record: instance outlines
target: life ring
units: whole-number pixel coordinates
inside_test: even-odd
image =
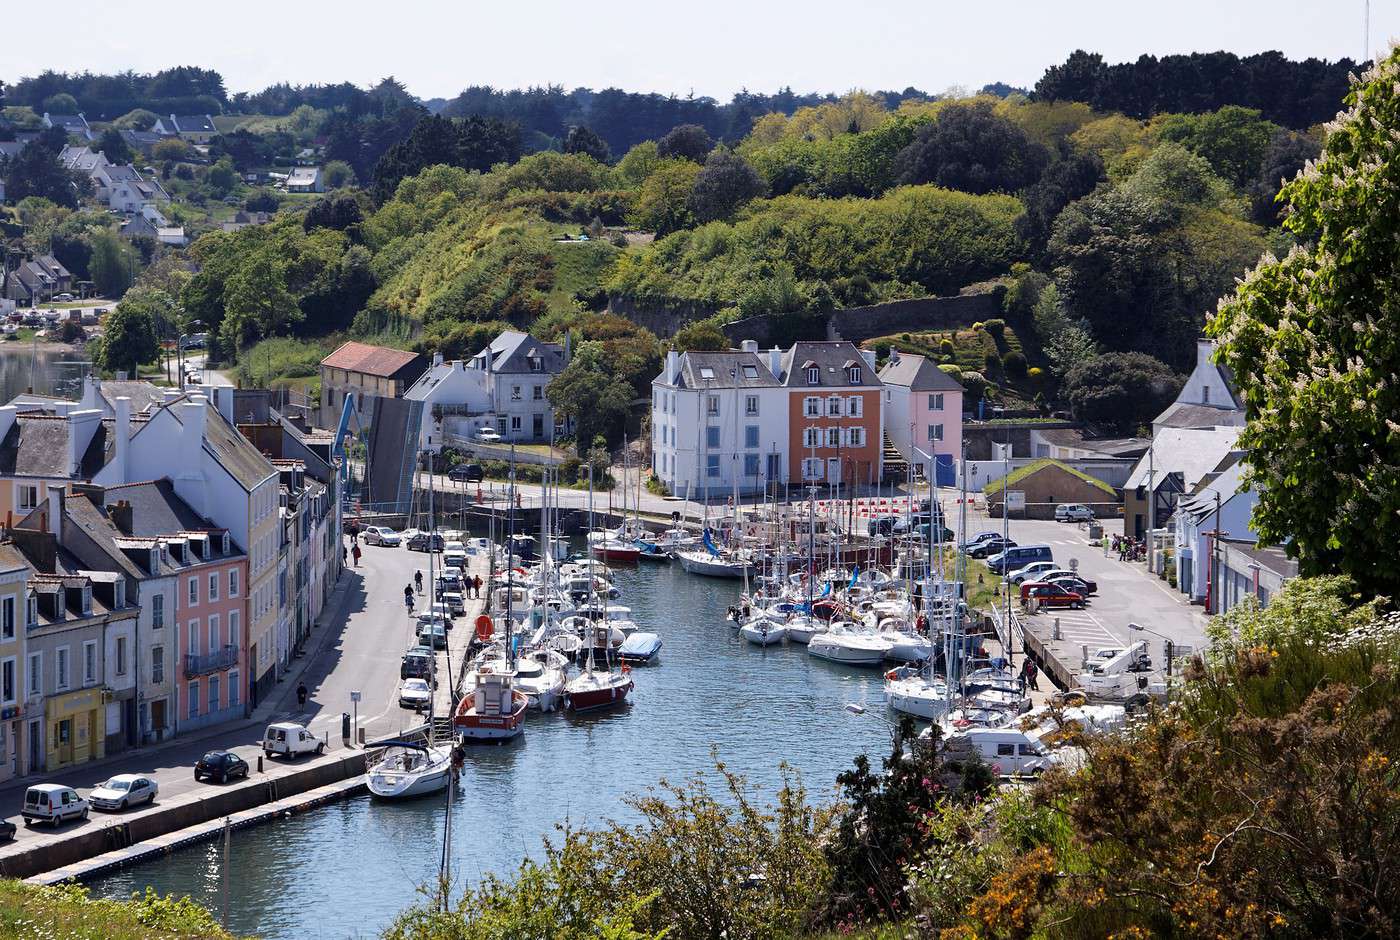
[[[893,669],[885,673],[885,679],[890,680],[896,680],[898,677],[898,669]]]
[[[954,726],[958,728],[963,728],[967,727],[971,725],[970,721],[966,719],[959,719],[954,722]]]
[[[494,632],[494,625],[489,615],[481,614],[475,619],[475,628],[476,636],[484,642],[489,640]]]

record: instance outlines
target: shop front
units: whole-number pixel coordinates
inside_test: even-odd
[[[47,769],[51,770],[105,757],[105,706],[103,689],[97,686],[84,689],[49,697],[46,704],[47,748]]]

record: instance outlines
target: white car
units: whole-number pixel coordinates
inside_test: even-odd
[[[88,799],[94,809],[109,811],[120,811],[135,805],[153,803],[158,793],[158,783],[149,777],[136,774],[121,774],[115,776],[90,793]]]
[[[494,429],[489,427],[485,427],[477,430],[474,435],[475,440],[482,443],[500,443],[502,439],[501,435]]]
[[[385,547],[398,547],[402,541],[400,535],[390,528],[381,526],[367,526],[362,530],[365,543],[369,545],[377,545]]]
[[[410,678],[403,680],[399,692],[399,702],[402,707],[415,709],[415,711],[428,708],[432,698],[432,691],[427,681],[421,678]]]
[[[265,733],[262,745],[265,755],[270,758],[275,753],[290,758],[307,753],[322,754],[325,747],[325,742],[315,737],[304,725],[288,722],[270,724]]]
[[[1059,522],[1069,522],[1092,521],[1096,518],[1092,508],[1083,504],[1059,504],[1055,510],[1055,519]]]
[[[1055,562],[1042,562],[1033,563],[1022,568],[1009,575],[1007,580],[1014,584],[1019,585],[1028,580],[1036,581],[1044,579],[1040,576],[1045,572],[1056,570],[1058,566]]]
[[[49,783],[41,783],[29,787],[26,791],[21,815],[27,827],[37,821],[47,821],[56,828],[67,819],[75,818],[88,819],[90,804],[71,787]]]

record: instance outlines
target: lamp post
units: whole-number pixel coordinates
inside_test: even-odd
[[[1164,651],[1166,667],[1168,702],[1170,693],[1170,681],[1172,674],[1172,660],[1175,643],[1171,638],[1134,622],[1127,623],[1128,632],[1141,632],[1150,634],[1164,640]]]

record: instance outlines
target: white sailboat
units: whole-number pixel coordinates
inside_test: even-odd
[[[392,740],[370,745],[386,749],[366,772],[366,786],[374,796],[385,799],[397,799],[425,795],[444,789],[450,781],[452,773],[452,754],[450,748],[430,746],[412,741]]]
[[[811,638],[807,646],[809,654],[820,659],[848,665],[867,666],[879,666],[890,649],[889,641],[851,621],[833,622],[826,632]]]

